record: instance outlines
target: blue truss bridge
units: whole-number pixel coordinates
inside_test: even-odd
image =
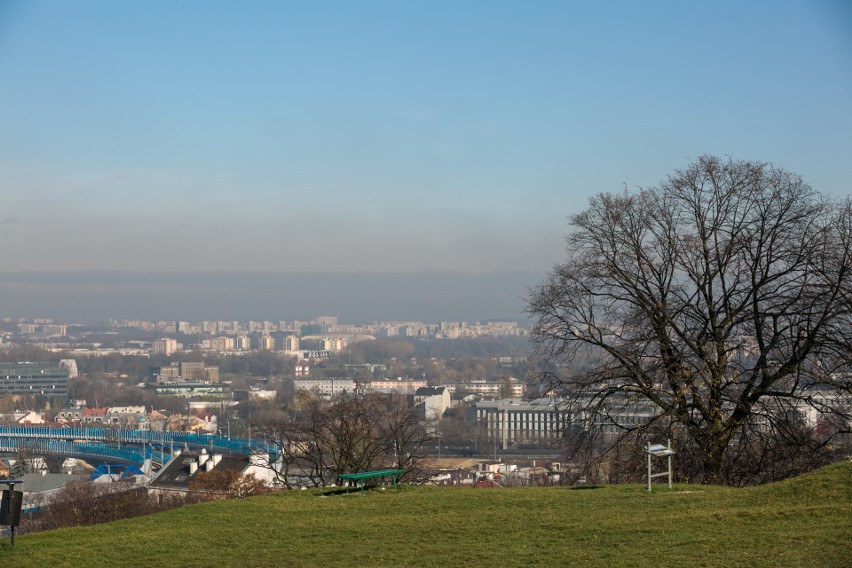
[[[205,448],[209,451],[230,454],[249,454],[256,450],[268,451],[265,441],[205,434],[114,429],[110,428],[80,428],[21,426],[0,426],[0,451],[12,452],[21,450],[53,454],[105,459],[123,463],[142,465],[149,459],[156,464],[164,464],[170,459],[174,451],[186,448],[195,450]]]

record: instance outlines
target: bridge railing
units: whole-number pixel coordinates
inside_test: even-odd
[[[206,447],[235,453],[248,454],[255,450],[269,451],[266,441],[206,434],[171,432],[161,432],[142,430],[130,430],[98,427],[94,428],[74,427],[10,426],[0,426],[0,440],[16,438],[76,441],[95,441],[118,445],[123,444],[152,444],[179,447],[184,445],[195,448]]]
[[[89,455],[129,462],[142,465],[147,457],[144,449],[137,450],[112,447],[102,443],[92,443],[70,442],[64,440],[32,439],[26,445],[26,449],[53,454],[68,455]],[[21,448],[17,439],[0,439],[0,450],[9,451],[16,451]]]

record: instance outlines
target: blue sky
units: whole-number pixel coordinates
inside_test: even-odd
[[[197,271],[201,270],[379,272],[444,271],[545,271],[561,259],[568,215],[581,211],[592,194],[651,185],[703,153],[774,162],[798,173],[820,191],[845,197],[852,177],[852,6],[842,1],[702,2],[499,2],[84,1],[0,0],[0,263],[5,271],[98,270]]]

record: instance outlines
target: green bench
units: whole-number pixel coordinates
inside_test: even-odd
[[[378,478],[382,478],[387,476],[391,477],[395,491],[397,488],[397,481],[399,476],[407,472],[405,469],[385,469],[383,470],[369,471],[357,473],[343,474],[339,476],[339,480],[343,480],[353,482],[358,482],[362,496],[364,493],[364,481],[369,479]],[[348,495],[351,483],[347,485],[347,493]]]

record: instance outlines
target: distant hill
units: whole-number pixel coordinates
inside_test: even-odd
[[[417,566],[446,568],[456,566],[598,566],[615,567],[705,566],[714,567],[806,566],[810,568],[848,566],[852,528],[852,463],[845,462],[784,482],[748,489],[679,485],[671,492],[660,486],[650,495],[637,485],[572,490],[568,488],[484,489],[403,486],[398,492],[373,490],[364,495],[335,495],[328,491],[287,492],[239,501],[224,501],[191,506],[152,516],[91,527],[20,536],[12,549],[6,540],[0,547],[6,566],[76,566]]]
[[[50,317],[63,321],[87,321],[107,319],[185,320],[189,321],[267,319],[308,320],[323,314],[339,316],[342,323],[364,323],[379,320],[400,320],[434,322],[444,320],[491,321],[523,319],[526,292],[544,277],[543,273],[526,271],[489,273],[437,272],[379,273],[355,272],[320,273],[298,272],[212,272],[0,272],[0,314],[16,317]]]

